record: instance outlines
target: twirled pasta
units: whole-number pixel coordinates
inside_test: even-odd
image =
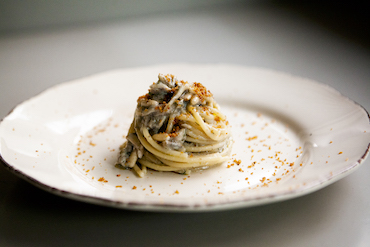
[[[127,135],[127,140],[121,147],[116,167],[127,169],[133,169],[141,178],[145,175],[148,168],[160,171],[169,171],[186,174],[195,169],[205,169],[224,162],[228,159],[231,151],[232,141],[229,123],[221,112],[211,93],[200,83],[189,83],[178,79],[172,75],[165,75],[159,74],[158,81],[150,86],[149,93],[138,98],[137,105],[133,121]]]

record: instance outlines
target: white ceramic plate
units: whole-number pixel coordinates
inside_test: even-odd
[[[368,154],[370,138],[369,116],[363,108],[328,86],[309,80],[270,70],[227,65],[200,65],[174,64],[112,71],[55,86],[17,106],[0,124],[0,152],[5,165],[23,178],[41,188],[59,195],[87,202],[128,209],[158,211],[205,211],[245,207],[275,202],[304,195],[322,188],[342,178],[358,168]],[[158,73],[171,73],[184,80],[200,82],[210,90],[233,126],[234,145],[231,159],[223,165],[187,176],[171,173],[149,172],[145,178],[139,178],[130,170],[120,170],[114,167],[117,157],[118,148],[124,141],[124,137],[132,120],[137,98],[146,93],[150,84],[157,80]]]

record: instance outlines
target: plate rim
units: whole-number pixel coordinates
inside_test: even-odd
[[[232,202],[223,202],[201,205],[186,205],[158,203],[149,203],[151,204],[134,202],[125,203],[118,201],[97,197],[79,194],[56,188],[43,183],[32,177],[16,169],[4,160],[0,152],[0,161],[5,167],[9,171],[18,177],[38,188],[55,195],[85,203],[88,203],[100,206],[107,206],[113,208],[123,209],[137,211],[164,212],[162,213],[171,212],[181,213],[204,212],[208,212],[230,210],[257,206],[267,204],[266,201],[270,204],[297,198],[310,194],[326,187],[357,170],[369,154],[370,144],[369,144],[366,152],[360,159],[352,164],[350,168],[344,171],[336,176],[317,184],[314,186],[291,192],[287,191],[278,195],[257,197],[252,200],[244,200]],[[268,201],[271,197],[276,198],[272,201]]]
[[[98,205],[130,210],[143,211],[166,212],[203,212],[227,210],[256,206],[264,204],[268,201],[271,203],[275,203],[281,201],[300,197],[309,194],[325,187],[339,180],[357,170],[366,159],[370,151],[370,141],[362,156],[355,161],[347,165],[347,169],[336,175],[318,183],[310,187],[304,187],[298,190],[288,191],[270,196],[254,197],[252,201],[251,199],[230,202],[228,201],[213,203],[207,203],[200,205],[185,205],[166,203],[161,203],[129,202],[125,203],[120,201],[80,194],[53,187],[41,182],[35,178],[26,174],[7,162],[4,158],[0,148],[0,161],[6,169],[18,177],[43,190],[51,193],[55,195],[87,203]],[[304,79],[306,83],[312,83],[322,87],[328,88],[337,94],[345,100],[355,104],[363,110],[367,114],[367,118],[370,124],[370,114],[362,105],[346,96],[334,88],[326,84],[310,79],[298,76],[288,73],[276,70],[266,68],[245,66],[229,64],[201,64],[179,63],[173,64],[162,64],[138,67],[132,67],[119,69],[115,69],[93,74],[89,76],[57,84],[52,86],[25,100],[13,107],[0,121],[0,125],[16,108],[41,95],[60,86],[76,83],[83,79],[89,78],[94,76],[106,74],[118,71],[137,70],[159,66],[180,66],[184,65],[189,66],[226,66],[261,70],[259,71],[278,73],[296,78]],[[271,201],[268,200],[272,197],[275,198]]]

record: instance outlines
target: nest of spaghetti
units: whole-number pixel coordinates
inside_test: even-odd
[[[138,98],[134,118],[127,135],[126,142],[121,145],[118,161],[115,167],[126,169],[133,169],[139,177],[144,177],[148,168],[152,170],[174,172],[182,174],[189,174],[193,170],[203,170],[220,164],[228,160],[231,152],[232,141],[229,123],[221,112],[211,93],[200,83],[189,83],[178,79],[174,76],[159,74],[158,81],[151,85],[148,93]]]

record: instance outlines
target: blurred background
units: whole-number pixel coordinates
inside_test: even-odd
[[[362,1],[194,0],[104,0],[48,0],[1,0],[0,5],[0,119],[4,118],[14,106],[56,84],[112,69],[178,62],[199,63],[225,63],[267,68],[313,79],[331,86],[370,110],[370,66],[369,3]],[[158,214],[111,209],[63,199],[35,188],[0,166],[0,246],[91,246],[100,245],[109,246],[180,246],[298,246],[370,246],[370,179],[370,163],[368,159],[360,169],[349,176],[322,190],[300,198],[265,206],[214,213],[194,214]]]
[[[220,7],[228,5],[242,4],[251,8],[259,5],[261,6],[282,7],[298,13],[317,21],[336,30],[341,31],[344,27],[349,36],[359,36],[358,39],[368,39],[369,35],[367,30],[369,22],[369,4],[364,1],[357,0],[349,2],[332,1],[282,0],[200,0],[182,0],[178,1],[162,0],[151,1],[149,0],[108,0],[104,1],[92,0],[84,0],[80,1],[74,0],[58,0],[48,1],[36,0],[32,1],[10,0],[3,0],[0,4],[0,32],[9,32],[30,30],[46,28],[53,28],[65,26],[85,24],[95,24],[99,22],[114,21],[122,20],[126,18],[138,16],[152,16],[157,14],[161,14],[193,10],[196,9]]]
[[[178,1],[162,0],[108,0],[104,1],[92,0],[57,0],[49,1],[35,0],[31,1],[3,0],[0,5],[0,81],[2,88],[0,117],[3,117],[16,103],[55,84],[111,69],[173,62],[228,63],[265,67],[284,71],[331,84],[339,78],[343,83],[338,90],[354,89],[349,83],[357,79],[353,75],[369,75],[368,63],[369,49],[369,4],[358,1],[347,2],[321,1],[207,0],[182,0]],[[17,88],[16,96],[11,92]],[[357,93],[350,91],[349,96]],[[363,94],[370,93],[367,89]]]

